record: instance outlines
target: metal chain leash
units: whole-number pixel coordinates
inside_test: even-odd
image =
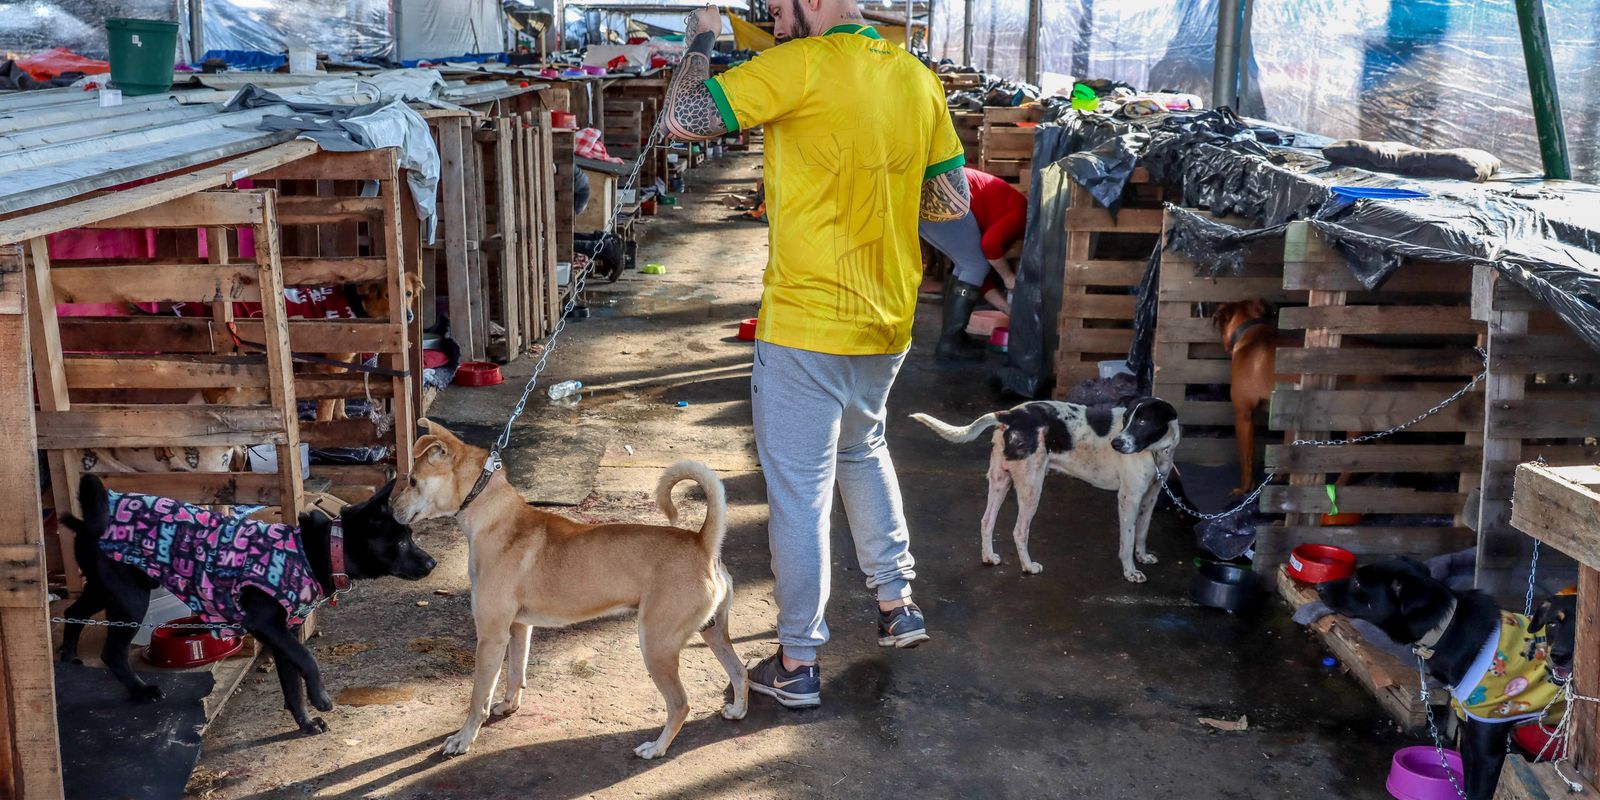
[[[540,377],[546,369],[562,333],[566,330],[571,314],[594,271],[598,256],[606,239],[602,236],[596,240],[586,262],[572,279],[572,290],[560,313],[556,326],[546,341],[520,396],[492,449],[483,471],[492,472],[500,468],[500,452],[509,447],[514,423],[523,413]],[[636,191],[644,163],[659,149],[666,147],[665,120],[665,109],[662,109],[655,120],[649,136],[634,161],[627,177],[613,202],[609,219],[613,230],[622,205],[621,198],[631,190]]]
[[[1428,727],[1440,764],[1454,789],[1461,800],[1467,800],[1467,796],[1447,758],[1430,699],[1430,692],[1424,659],[1418,655],[1417,660],[1419,670],[1420,700],[1424,708]]]
[[[151,623],[104,620],[51,616],[48,621],[55,623],[117,628],[182,629],[209,630],[219,629],[244,630],[244,625],[235,623]],[[314,603],[304,606],[296,612],[296,616],[303,619],[323,607],[349,594],[356,584],[352,583],[345,590],[337,590]]]
[[[1467,383],[1455,392],[1429,409],[1410,420],[1381,431],[1353,438],[1334,440],[1296,439],[1290,442],[1291,446],[1335,447],[1355,445],[1382,439],[1407,430],[1438,414],[1467,395],[1476,386],[1487,378],[1487,352],[1482,348],[1475,348],[1483,360],[1484,368]],[[1191,516],[1208,521],[1230,517],[1254,505],[1264,490],[1279,473],[1269,469],[1261,483],[1238,504],[1227,510],[1215,513],[1206,513],[1190,506],[1176,495],[1170,487],[1166,473],[1158,471],[1157,476],[1163,491],[1175,507]],[[1530,579],[1529,600],[1531,605],[1532,588]]]

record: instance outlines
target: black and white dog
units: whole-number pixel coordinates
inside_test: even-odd
[[[1160,493],[1160,478],[1170,472],[1181,432],[1174,406],[1160,398],[1144,397],[1118,408],[1093,408],[1075,404],[1049,401],[1028,402],[1007,411],[988,414],[961,428],[919,413],[911,416],[947,440],[960,443],[973,441],[990,428],[996,428],[990,465],[988,500],[981,525],[982,561],[992,566],[1002,562],[992,546],[997,515],[1008,491],[1014,484],[1018,500],[1018,514],[1013,536],[1024,572],[1037,575],[1043,567],[1030,558],[1027,547],[1031,522],[1040,501],[1045,475],[1052,470],[1071,475],[1099,489],[1118,491],[1119,553],[1125,579],[1140,583],[1147,579],[1134,563],[1154,564],[1158,559],[1145,548],[1152,512]]]
[[[1512,728],[1537,716],[1548,706],[1556,719],[1546,718],[1545,723],[1554,725],[1562,706],[1549,702],[1569,676],[1575,648],[1576,596],[1558,596],[1544,603],[1531,618],[1502,611],[1491,597],[1480,591],[1456,592],[1431,576],[1425,565],[1405,557],[1360,567],[1352,577],[1320,584],[1317,593],[1334,613],[1371,622],[1398,643],[1412,645],[1433,678],[1451,688],[1458,717],[1463,720],[1459,745],[1465,776],[1465,792],[1468,800],[1490,800],[1494,796]]]
[[[308,566],[307,584],[313,581],[323,597],[331,596],[346,580],[394,576],[413,581],[428,576],[436,565],[434,559],[413,541],[410,528],[395,521],[389,503],[393,485],[391,481],[365,502],[344,507],[337,521],[317,510],[299,515],[296,548]],[[64,515],[61,522],[75,532],[74,552],[86,579],[83,593],[65,612],[66,618],[85,619],[105,610],[108,622],[141,622],[158,581],[141,568],[112,558],[101,543],[112,523],[112,496],[97,476],[85,473],[80,483],[80,499],[86,520]],[[322,719],[308,716],[305,706],[307,692],[315,709],[329,712],[333,707],[314,657],[291,629],[289,612],[278,598],[241,580],[237,594],[226,599],[237,618],[226,620],[240,625],[273,653],[287,709],[304,734],[317,734],[328,730]],[[136,634],[136,627],[110,627],[102,653],[102,661],[138,703],[160,700],[160,688],[144,682],[129,665],[128,647]],[[77,664],[82,624],[69,623],[65,626],[60,659]],[[153,534],[163,546],[171,546],[170,535],[160,530]],[[182,598],[183,586],[166,585]],[[199,580],[198,576],[183,582],[192,588]],[[186,522],[196,516],[180,509]],[[178,509],[176,501],[161,500]]]

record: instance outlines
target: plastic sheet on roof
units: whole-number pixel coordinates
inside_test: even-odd
[[[109,16],[180,22],[179,49],[185,51],[187,21],[186,4],[177,0],[0,0],[0,58],[8,51],[23,55],[54,48],[63,48],[89,57],[106,58],[109,54],[104,21]]]
[[[935,0],[931,8],[930,33],[930,53],[935,61],[948,59],[959,64],[966,60],[963,52],[966,21],[964,3],[954,2],[950,0]]]
[[[391,10],[389,0],[203,0],[203,42],[206,50],[236,50],[284,53],[292,39],[297,39],[319,52],[346,59],[396,59],[396,52],[391,27]]]
[[[1025,68],[1025,44],[1028,28],[1028,0],[973,0],[971,18],[968,23],[972,28],[973,50],[971,61],[973,66],[1001,76],[1022,79]]]

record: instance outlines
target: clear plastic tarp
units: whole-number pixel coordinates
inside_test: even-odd
[[[963,63],[965,59],[963,51],[966,22],[964,3],[947,0],[935,0],[931,9],[930,36],[930,53],[935,61],[947,59],[957,63]]]
[[[972,65],[986,72],[1009,78],[1022,78],[1025,66],[1026,48],[1025,42],[1028,28],[1028,0],[973,0],[971,24],[973,31]]]
[[[377,58],[394,59],[396,54],[391,23],[390,0],[203,0],[203,42],[205,50],[232,50],[284,53],[294,41],[333,57],[346,59]],[[466,51],[454,51],[447,55],[458,55]]]
[[[105,59],[109,54],[104,20],[109,17],[133,18],[180,22],[179,51],[186,53],[187,29],[186,4],[180,0],[0,0],[0,58],[9,53],[24,55],[54,48],[64,48],[85,56]]]

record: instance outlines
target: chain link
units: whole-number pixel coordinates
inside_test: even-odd
[[[210,630],[217,629],[244,630],[244,625],[235,623],[148,623],[128,621],[119,621],[51,616],[49,622],[55,623],[117,628],[181,629]],[[353,582],[348,589],[338,590],[314,603],[301,608],[295,616],[303,619],[323,607],[352,592],[354,588]]]
[[[1297,439],[1290,442],[1291,446],[1308,446],[1331,447],[1354,445],[1382,439],[1404,431],[1436,415],[1471,392],[1473,388],[1487,377],[1487,352],[1482,348],[1475,348],[1483,360],[1484,368],[1465,385],[1431,408],[1411,420],[1396,425],[1382,431],[1342,440],[1325,440]],[[1245,499],[1231,509],[1215,513],[1206,513],[1191,507],[1176,495],[1170,487],[1166,473],[1158,472],[1158,479],[1165,494],[1179,510],[1199,519],[1211,521],[1230,517],[1253,505],[1264,490],[1278,474],[1276,470],[1268,470],[1264,479]],[[1530,576],[1529,600],[1531,613],[1532,581]]]
[[[1454,770],[1449,763],[1436,722],[1433,707],[1430,701],[1430,692],[1424,659],[1418,655],[1417,662],[1419,670],[1420,692],[1420,701],[1424,707],[1427,724],[1440,764],[1454,789],[1461,800],[1468,800],[1464,789],[1458,781]]]
[[[546,341],[520,396],[491,451],[490,465],[486,463],[485,472],[498,469],[499,454],[509,446],[515,421],[522,415],[540,377],[543,373],[561,335],[566,329],[570,316],[592,275],[605,240],[603,236],[596,240],[584,266],[572,278],[572,289],[562,309],[556,326]],[[640,174],[646,161],[658,150],[666,147],[665,122],[665,109],[661,109],[655,121],[650,134],[633,164],[628,176],[617,193],[609,216],[613,227],[622,206],[621,198],[631,190],[637,190]]]

